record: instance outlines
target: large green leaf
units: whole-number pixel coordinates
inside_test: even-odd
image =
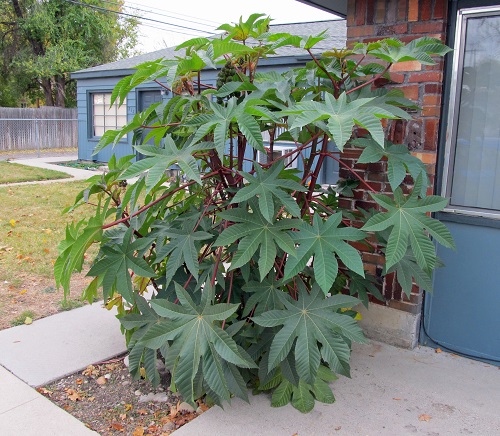
[[[166,170],[173,164],[177,164],[188,178],[194,180],[201,185],[200,171],[197,162],[193,155],[195,152],[214,148],[213,143],[192,144],[189,142],[185,144],[179,149],[170,134],[165,139],[163,148],[148,145],[138,146],[135,148],[142,154],[149,157],[138,161],[133,164],[122,174],[122,178],[126,179],[138,176],[147,171],[146,182],[147,190],[150,191],[165,175]]]
[[[167,341],[172,341],[172,347],[177,347],[174,367],[170,368],[175,385],[179,390],[185,400],[193,404],[196,399],[195,380],[199,370],[210,388],[220,399],[229,400],[231,394],[225,375],[225,365],[230,364],[242,368],[256,368],[255,364],[246,352],[219,326],[219,322],[228,319],[238,308],[238,304],[213,304],[215,297],[213,288],[207,284],[204,289],[201,304],[196,305],[187,291],[175,282],[177,298],[180,304],[174,304],[167,300],[152,300],[151,305],[158,315],[166,318],[165,322],[157,324],[150,328],[141,341],[146,346],[153,349],[159,348]],[[241,389],[231,393],[237,394]]]
[[[91,268],[88,273],[89,276],[103,276],[103,290],[106,296],[110,296],[115,289],[128,302],[134,302],[134,296],[131,278],[129,270],[133,271],[137,276],[144,277],[154,277],[156,273],[143,258],[136,255],[136,252],[143,249],[152,243],[151,239],[146,238],[138,239],[132,242],[133,229],[129,228],[125,233],[121,244],[106,245],[102,247],[102,256]]]
[[[290,194],[285,191],[298,191],[302,192],[306,189],[297,182],[286,178],[279,178],[285,164],[280,160],[267,170],[262,169],[258,163],[254,163],[255,173],[255,177],[245,172],[241,172],[248,184],[244,188],[240,189],[232,200],[232,203],[239,203],[257,197],[258,201],[260,212],[269,223],[274,222],[276,207],[284,207],[294,216],[300,216],[300,210],[296,202]]]
[[[277,286],[278,284],[274,281],[266,277],[262,282],[251,281],[243,286],[243,290],[247,293],[252,294],[245,304],[245,309],[242,316],[247,316],[252,311],[255,306],[257,306],[254,313],[256,316],[268,310],[280,309],[284,307],[279,296],[284,292]]]
[[[314,286],[309,295],[304,287],[299,294],[298,301],[282,297],[286,309],[269,311],[252,318],[255,323],[264,327],[272,327],[283,325],[282,329],[276,334],[272,343],[269,354],[268,371],[270,371],[286,358],[293,346],[297,372],[301,379],[307,383],[314,384],[321,359],[325,360],[333,371],[346,375],[349,375],[349,341],[365,342],[362,331],[354,319],[347,315],[337,313],[337,309],[354,307],[360,301],[353,297],[339,294],[326,298],[318,286]]]
[[[213,237],[211,234],[203,231],[195,231],[184,226],[180,229],[174,228],[170,222],[166,221],[154,223],[151,235],[157,237],[157,255],[156,262],[158,263],[164,260],[168,256],[166,271],[167,282],[172,279],[180,266],[185,263],[187,268],[196,280],[198,280],[199,269],[198,254],[199,245],[197,241],[205,241]]]
[[[232,258],[231,269],[239,268],[248,263],[260,247],[258,264],[261,280],[261,282],[273,266],[278,252],[278,247],[284,251],[294,256],[295,249],[294,242],[288,233],[296,224],[296,220],[290,219],[284,219],[270,223],[264,217],[258,208],[255,207],[255,202],[250,202],[252,209],[250,212],[246,207],[241,207],[220,213],[219,216],[232,223],[236,223],[224,230],[214,243],[215,246],[227,246],[239,240],[238,249]]]
[[[420,193],[424,195],[428,185],[428,181],[426,168],[422,161],[409,153],[408,148],[402,144],[393,144],[387,141],[385,147],[381,147],[378,143],[370,139],[357,139],[351,143],[356,146],[365,147],[357,162],[359,163],[370,163],[377,162],[384,158],[387,158],[388,166],[387,173],[389,182],[393,190],[400,186],[406,176],[408,171],[415,181],[419,176],[422,177],[421,189]]]
[[[370,218],[362,228],[366,231],[381,231],[392,227],[387,243],[386,252],[386,268],[389,269],[404,257],[410,247],[419,266],[428,273],[433,270],[436,262],[436,255],[434,245],[429,238],[428,234],[432,236],[436,241],[448,248],[454,248],[453,238],[444,224],[428,216],[428,213],[440,211],[446,206],[448,200],[439,196],[430,196],[419,198],[419,194],[421,186],[421,177],[419,177],[412,193],[405,197],[399,187],[396,191],[394,199],[382,194],[371,194],[375,201],[388,211],[379,213]]]
[[[336,256],[350,269],[364,277],[363,265],[359,252],[344,241],[357,241],[365,238],[366,234],[362,231],[355,228],[339,227],[343,216],[339,213],[330,216],[325,222],[316,214],[311,225],[303,221],[298,227],[298,231],[292,234],[295,243],[299,245],[296,258],[289,258],[286,265],[284,279],[289,279],[303,270],[314,255],[313,266],[316,280],[325,294],[329,292],[338,274],[338,264]]]

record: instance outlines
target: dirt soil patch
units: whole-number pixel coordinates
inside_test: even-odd
[[[197,409],[192,408],[168,388],[170,380],[169,374],[160,368],[161,382],[160,387],[154,388],[148,380],[133,380],[121,357],[99,364],[89,366],[83,371],[64,378],[38,389],[39,392],[82,422],[89,428],[104,436],[112,435],[149,436],[168,435],[209,408],[203,403],[199,403]]]

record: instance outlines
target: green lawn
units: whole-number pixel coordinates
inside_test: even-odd
[[[33,167],[5,161],[0,161],[0,184],[4,184],[22,182],[33,181],[50,180],[67,178],[71,177],[67,173],[51,170]]]
[[[75,274],[71,285],[72,291],[69,299],[64,302],[62,290],[56,291],[53,275],[53,264],[58,254],[57,246],[64,237],[66,224],[91,215],[92,206],[83,206],[68,214],[61,214],[62,210],[73,203],[77,193],[89,185],[84,181],[53,183],[38,185],[0,186],[0,329],[24,323],[27,315],[34,320],[62,310],[68,310],[81,305],[80,298],[81,292],[89,280],[84,274]]]

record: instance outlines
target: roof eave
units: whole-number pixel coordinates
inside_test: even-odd
[[[347,0],[296,0],[302,3],[304,3],[322,10],[328,12],[330,12],[345,18],[347,15]]]

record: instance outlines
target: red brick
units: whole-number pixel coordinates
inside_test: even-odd
[[[409,76],[408,80],[410,83],[425,82],[441,82],[442,80],[442,72],[438,71],[429,71],[427,72],[417,72],[413,73]]]
[[[385,2],[381,1],[377,1],[376,4],[375,22],[377,23],[381,23],[385,22],[385,18],[386,12]]]
[[[375,32],[374,26],[370,25],[366,25],[364,26],[359,26],[351,27],[347,29],[347,35],[348,39],[351,38],[357,38],[365,36],[369,36],[374,35],[374,30]]]
[[[418,21],[419,17],[419,0],[409,0],[408,19],[408,21]]]
[[[417,3],[419,3],[420,8],[420,21],[427,21],[431,19],[432,9],[432,0],[421,0]]]
[[[391,72],[402,72],[415,71],[419,71],[422,69],[422,65],[420,62],[416,61],[407,61],[403,62],[400,62],[392,65],[390,69]]]
[[[429,151],[436,151],[437,147],[438,132],[439,120],[438,118],[426,118],[425,121],[424,150]]]
[[[439,117],[441,113],[441,108],[440,106],[436,106],[432,105],[434,106],[424,106],[422,110],[422,116],[427,117]]]
[[[355,21],[357,26],[361,26],[365,24],[366,4],[366,0],[357,0],[356,3],[355,17]]]
[[[411,27],[411,33],[414,34],[443,33],[444,29],[444,22],[440,21],[434,21],[430,22],[421,22],[413,23]]]
[[[398,21],[405,21],[407,18],[407,3],[406,1],[400,2],[402,1],[398,2],[398,16],[397,14]]]
[[[436,19],[442,19],[446,16],[447,4],[447,0],[435,0],[434,8],[433,13],[433,18]]]
[[[351,210],[353,209],[352,205],[353,203],[354,202],[345,198],[340,198],[339,201],[339,207],[344,209]]]
[[[392,82],[399,83],[403,83],[405,80],[405,75],[401,73],[398,73],[390,72],[390,77]]]
[[[441,104],[441,95],[437,94],[431,94],[429,95],[424,95],[423,102],[424,105],[431,105],[440,106]]]
[[[347,26],[350,27],[354,25],[355,25],[355,2],[353,1],[348,1],[347,4]]]
[[[417,85],[409,85],[403,87],[397,88],[402,90],[404,94],[405,97],[411,100],[417,101],[419,98],[419,91],[420,87]]]
[[[369,209],[375,208],[377,207],[377,203],[368,201],[356,200],[355,203],[355,208],[358,209],[371,210]]]
[[[427,94],[440,94],[442,91],[442,85],[440,84],[430,83],[432,84],[425,84],[424,92]]]
[[[376,0],[367,0],[366,13],[366,24],[372,24],[374,23],[375,11],[375,6]]]

